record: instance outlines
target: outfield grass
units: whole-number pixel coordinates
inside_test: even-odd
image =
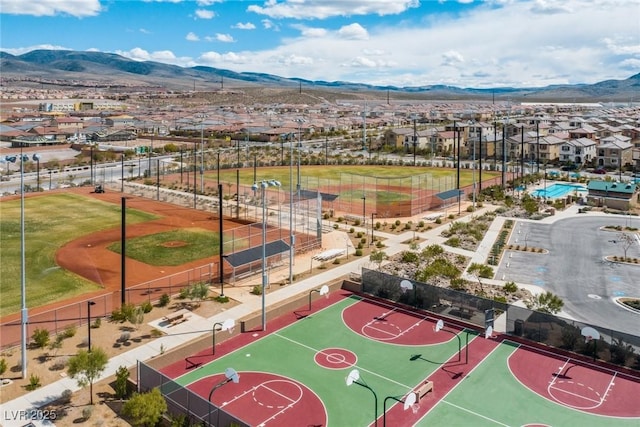
[[[128,257],[147,264],[157,266],[176,266],[219,254],[220,233],[197,228],[180,229],[128,239],[126,250]],[[117,241],[107,248],[117,253],[121,253],[121,242]]]
[[[380,178],[409,178],[421,175],[428,174],[433,178],[425,182],[427,186],[431,185],[438,191],[438,180],[448,178],[455,180],[457,173],[456,169],[404,166],[364,165],[354,165],[308,166],[300,166],[301,181],[305,183],[305,179],[318,180],[339,180],[342,174],[349,174]],[[290,179],[290,171],[289,166],[279,167],[257,167],[256,172],[256,180],[269,179],[280,181],[283,187],[289,188]],[[254,172],[252,168],[244,168],[240,170],[240,183],[244,185],[251,185],[254,181]],[[221,169],[220,174],[220,181],[225,182],[236,183],[236,169]],[[462,187],[473,184],[473,171],[468,169],[460,169],[460,182]],[[501,172],[483,171],[483,178],[487,179],[499,176]],[[218,171],[207,171],[205,179],[216,180]],[[293,166],[293,181],[295,186],[297,180],[297,165]],[[475,178],[479,178],[479,171],[476,171]]]
[[[120,205],[103,202],[92,198],[70,193],[25,198],[25,237],[26,301],[28,307],[35,307],[98,289],[98,285],[60,268],[55,264],[55,252],[63,245],[81,236],[103,230],[119,226],[121,219]],[[1,202],[0,241],[0,315],[5,315],[19,311],[21,295],[21,262],[20,199]],[[156,219],[154,215],[132,209],[127,209],[127,223],[131,224]]]

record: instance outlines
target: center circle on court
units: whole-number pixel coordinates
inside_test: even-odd
[[[357,364],[357,357],[355,353],[343,348],[326,348],[316,353],[314,357],[315,362],[320,366],[327,369],[332,369],[336,370],[349,368]]]

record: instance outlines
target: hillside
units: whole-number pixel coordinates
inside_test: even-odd
[[[97,52],[53,50],[35,50],[18,56],[0,52],[0,65],[3,86],[24,86],[41,87],[45,85],[64,87],[99,87],[128,90],[194,90],[200,92],[255,88],[266,95],[285,92],[290,96],[298,92],[304,103],[318,102],[322,100],[376,98],[427,100],[490,100],[494,99],[537,102],[637,102],[640,91],[640,73],[623,80],[609,80],[593,84],[569,85],[557,85],[538,88],[498,88],[484,89],[464,88],[442,85],[412,87],[374,86],[353,82],[332,82],[285,78],[263,73],[239,72],[203,66],[189,68],[149,61],[136,61],[114,54]],[[316,95],[302,94],[302,90],[313,91]]]

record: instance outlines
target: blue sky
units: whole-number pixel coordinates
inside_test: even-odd
[[[257,72],[316,80],[357,82],[381,85],[414,86],[438,84],[480,88],[505,86],[534,87],[556,84],[593,83],[609,79],[624,79],[640,72],[640,0],[266,0],[0,0],[0,50],[18,55],[36,49],[95,50],[118,54],[136,60],[150,60],[184,66],[204,65],[241,72]]]

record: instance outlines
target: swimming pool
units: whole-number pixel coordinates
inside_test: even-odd
[[[563,197],[576,191],[581,192],[585,192],[586,188],[582,185],[574,184],[568,184],[554,183],[554,184],[547,186],[546,189],[541,189],[535,190],[530,194],[534,197],[544,197],[553,199]]]

